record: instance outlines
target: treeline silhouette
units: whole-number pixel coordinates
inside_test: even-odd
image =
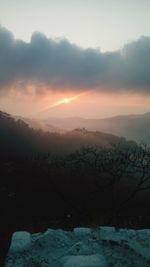
[[[28,125],[21,121],[16,121],[8,114],[1,112],[0,116],[0,224],[1,248],[1,261],[3,261],[9,246],[12,233],[18,230],[27,230],[33,232],[46,230],[47,227],[70,229],[76,226],[86,226],[113,225],[117,227],[128,227],[133,228],[150,227],[150,222],[149,208],[150,200],[149,192],[150,186],[150,150],[144,145],[139,146],[134,142],[113,136],[96,132],[94,135],[84,129],[80,129],[65,135],[46,133],[29,128]],[[101,138],[101,142],[96,141]],[[91,138],[93,145],[91,147]]]

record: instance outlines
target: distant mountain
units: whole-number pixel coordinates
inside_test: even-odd
[[[124,138],[120,138],[116,136],[109,134],[102,133],[97,131],[89,131],[83,128],[83,129],[78,128],[74,130],[61,134],[59,133],[45,132],[41,130],[36,130],[29,127],[29,125],[22,120],[16,120],[8,114],[0,112],[0,152],[2,152],[0,156],[15,156],[26,155],[43,154],[50,153],[63,155],[64,154],[73,152],[83,147],[92,146],[106,147],[110,147],[114,144],[121,142],[126,142]]]
[[[36,129],[41,129],[45,131],[56,133],[64,133],[79,128],[84,128],[90,131],[98,131],[103,132],[114,135],[124,137],[129,140],[134,140],[138,142],[143,142],[150,145],[150,111],[149,113],[134,115],[121,115],[113,117],[101,119],[87,119],[78,117],[62,118],[56,118],[40,119],[36,119],[19,117],[15,117],[16,119],[20,119],[29,125],[29,127]]]
[[[15,116],[13,117],[17,120],[21,120],[28,124],[29,126],[30,127],[34,129],[40,129],[46,132],[46,131],[51,132],[55,132],[60,133],[64,132],[64,130],[52,125],[47,121],[40,119],[28,118],[19,116]]]
[[[131,139],[140,142],[144,142],[148,144],[150,144],[150,112],[148,112],[148,113],[136,115],[125,115],[102,119],[87,119],[75,117],[71,118],[50,118],[46,120],[46,123],[50,123],[56,127],[66,130],[71,130],[75,128],[85,128],[90,131],[99,131],[114,134],[112,135],[122,136],[130,140]]]

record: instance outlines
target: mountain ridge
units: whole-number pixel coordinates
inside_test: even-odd
[[[107,118],[99,119],[91,119],[79,117],[54,118],[54,117],[46,119],[39,119],[25,118],[17,116],[13,117],[17,120],[20,119],[27,123],[31,128],[36,129],[41,129],[45,132],[58,133],[62,134],[75,129],[81,129],[85,128],[89,131],[97,131],[102,132],[107,134],[111,134],[119,137],[123,137],[129,140],[133,140],[139,143],[142,142],[146,144],[150,145],[150,112],[145,112],[147,113],[141,114],[119,115]]]

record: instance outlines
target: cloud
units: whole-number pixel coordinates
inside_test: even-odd
[[[5,92],[11,88],[16,87],[23,90],[29,85],[33,85],[40,91],[43,87],[52,88],[55,90],[64,90],[71,87],[73,90],[93,89],[109,91],[119,91],[124,90],[128,91],[132,90],[144,93],[145,92],[150,93],[150,37],[142,37],[138,40],[125,45],[123,49],[113,52],[109,52],[103,53],[95,49],[83,49],[71,43],[65,39],[49,39],[44,35],[40,33],[35,33],[33,34],[29,43],[20,40],[16,40],[10,31],[0,26],[0,90]]]

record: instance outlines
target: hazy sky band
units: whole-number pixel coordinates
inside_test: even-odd
[[[68,89],[70,87],[75,89],[73,90],[92,89],[96,89],[101,91],[105,90],[110,91],[130,91],[130,90],[150,93],[150,37],[143,37],[138,40],[125,45],[121,50],[103,53],[95,49],[84,49],[71,43],[65,39],[49,39],[44,35],[40,33],[35,33],[33,34],[29,43],[19,40],[15,40],[11,32],[1,26],[0,31],[0,90],[9,90],[13,86],[25,89],[28,85],[34,85],[38,90],[42,90],[43,87],[52,88],[62,90]]]

